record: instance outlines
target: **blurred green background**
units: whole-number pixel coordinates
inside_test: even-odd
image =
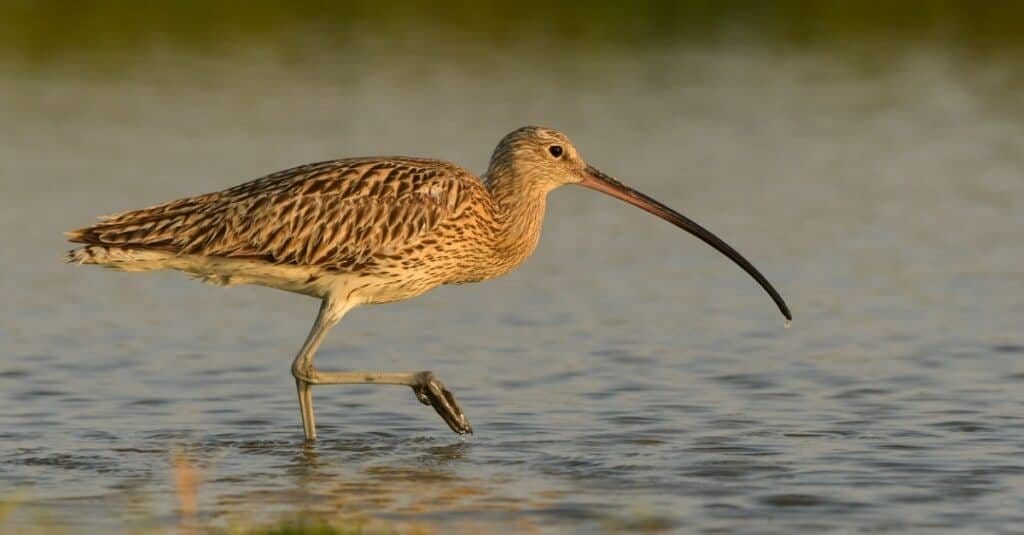
[[[8,1],[0,3],[0,54],[25,65],[49,66],[77,58],[117,65],[131,64],[146,50],[172,49],[208,53],[238,53],[256,44],[298,62],[313,51],[357,49],[420,55],[443,49],[450,58],[469,58],[513,47],[537,47],[537,53],[555,57],[625,47],[649,47],[751,41],[782,47],[819,47],[830,50],[879,54],[888,48],[939,44],[962,53],[1019,57],[1024,47],[1024,2],[952,0],[878,0],[676,1],[624,2],[620,1],[562,2],[523,0],[517,2],[429,1],[425,0],[334,2],[324,0],[207,2],[195,0],[168,2],[138,2],[115,0],[51,1]]]

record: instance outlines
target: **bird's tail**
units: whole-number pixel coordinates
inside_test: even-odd
[[[67,252],[64,258],[66,263],[93,264],[124,271],[150,271],[168,268],[168,262],[175,254],[158,250],[136,249],[105,245],[87,245]]]
[[[101,217],[99,222],[94,225],[65,232],[67,240],[85,245],[69,251],[64,255],[67,263],[94,264],[126,271],[146,271],[168,268],[167,264],[175,255],[173,244],[173,234],[167,229],[189,215],[194,203],[190,198],[141,209]]]

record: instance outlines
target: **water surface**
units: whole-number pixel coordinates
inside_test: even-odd
[[[0,383],[0,492],[15,504],[5,526],[54,525],[82,531],[173,528],[182,521],[172,467],[177,457],[200,473],[198,512],[202,524],[219,527],[268,521],[301,511],[441,529],[585,532],[596,530],[738,531],[970,529],[1010,533],[1024,525],[1024,201],[1024,111],[1013,63],[968,60],[941,49],[917,49],[872,67],[810,51],[692,45],[598,55],[567,71],[526,58],[418,69],[399,60],[355,64],[293,63],[255,53],[235,62],[164,54],[129,72],[100,75],[80,68],[5,69],[0,88],[0,230],[3,241]],[[481,171],[499,137],[529,122],[563,128],[592,163],[709,226],[750,258],[786,296],[797,318],[790,330],[755,283],[713,250],[651,216],[586,190],[567,188],[552,195],[542,243],[532,260],[510,276],[484,284],[440,289],[414,301],[353,311],[329,336],[316,361],[323,369],[434,370],[459,397],[477,434],[459,439],[405,387],[333,386],[315,389],[320,441],[303,444],[290,363],[317,311],[315,300],[254,287],[219,289],[170,273],[135,275],[61,264],[62,231],[88,223],[94,216],[222,188],[299,163],[343,156],[390,153],[442,157]]]

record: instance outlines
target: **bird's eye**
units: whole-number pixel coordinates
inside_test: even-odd
[[[563,148],[559,145],[553,145],[549,147],[549,152],[553,157],[558,158],[562,157],[563,152]]]

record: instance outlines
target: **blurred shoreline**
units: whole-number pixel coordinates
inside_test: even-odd
[[[266,1],[209,3],[196,1],[141,3],[110,0],[9,2],[0,5],[0,61],[23,68],[46,69],[73,63],[93,64],[117,71],[145,62],[156,52],[164,51],[201,57],[239,58],[260,50],[284,62],[302,63],[323,56],[358,56],[381,60],[401,58],[486,65],[489,56],[515,52],[540,64],[550,61],[560,67],[574,58],[624,51],[734,46],[820,51],[846,58],[882,62],[894,52],[934,46],[968,59],[1001,58],[1019,61],[1024,47],[1024,3],[941,0],[925,3],[905,1],[804,1],[648,2],[639,7],[625,2],[595,1],[584,6],[528,0],[516,3],[515,10],[504,4],[477,4],[461,1],[440,3],[412,0],[389,2],[327,2],[312,0],[284,3]]]

